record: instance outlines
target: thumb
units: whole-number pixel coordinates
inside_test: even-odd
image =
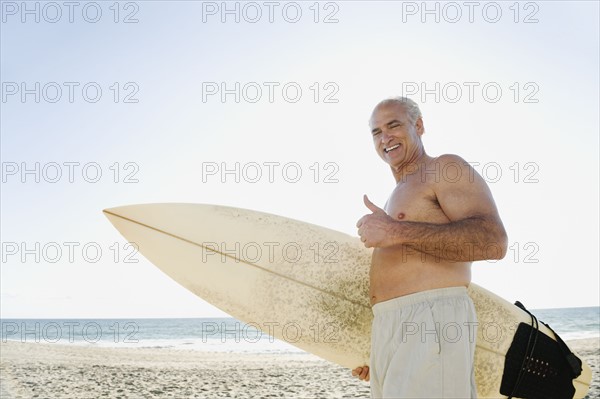
[[[374,213],[381,212],[385,212],[384,210],[378,207],[368,199],[367,195],[365,194],[363,198],[364,202],[364,203],[368,209],[372,211]]]

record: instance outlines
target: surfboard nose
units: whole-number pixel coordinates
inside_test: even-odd
[[[112,215],[113,216],[121,216],[127,213],[126,211],[128,207],[134,206],[138,206],[136,205],[124,205],[122,206],[117,206],[103,209],[102,211],[105,216],[108,217]]]
[[[187,204],[169,203],[149,203],[145,204],[133,204],[117,206],[103,209],[103,214],[109,218],[114,217],[118,217],[123,219],[127,219],[133,222],[137,222],[144,223],[158,219],[163,220],[174,213],[176,209],[186,205]]]
[[[126,225],[130,223],[136,221],[127,216],[132,216],[130,211],[131,207],[135,207],[138,205],[126,205],[124,206],[119,206],[108,208],[103,209],[102,211],[104,215],[119,232],[123,235],[125,235],[125,229]]]
[[[102,211],[105,215],[112,214],[110,215],[126,216],[132,210],[135,208],[141,207],[145,205],[151,205],[149,204],[131,204],[129,205],[124,205],[107,208],[103,209]]]
[[[114,207],[112,208],[106,208],[102,210],[102,212],[108,219],[110,215],[117,215],[118,213],[118,208],[120,207]]]

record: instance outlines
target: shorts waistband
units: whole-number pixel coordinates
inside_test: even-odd
[[[378,315],[391,310],[396,310],[408,306],[432,300],[435,300],[443,298],[468,296],[467,288],[463,286],[451,287],[429,290],[415,293],[395,298],[377,303],[371,307],[374,315]]]

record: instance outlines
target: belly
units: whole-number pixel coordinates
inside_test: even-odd
[[[457,286],[468,286],[471,279],[471,262],[452,262],[427,255],[403,246],[382,249],[376,248],[373,253],[370,274],[370,293],[371,305],[379,302],[406,295],[427,290]]]

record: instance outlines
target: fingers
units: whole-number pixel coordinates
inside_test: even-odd
[[[367,237],[364,233],[365,233],[363,228],[362,227],[358,229],[358,234],[361,241],[365,246],[367,248],[368,248],[372,247],[372,243],[367,243],[368,238]]]
[[[370,379],[370,375],[369,368],[368,366],[364,366],[362,367],[358,367],[353,370],[352,371],[352,376],[354,376],[360,379],[361,380],[369,381]]]
[[[366,194],[363,197],[364,204],[366,205],[368,209],[375,213],[382,212],[384,212],[384,210],[378,207],[369,200]]]
[[[369,200],[366,194],[363,197],[363,201],[366,206],[370,210],[374,213],[382,212],[384,213],[386,212],[382,209],[378,207]],[[356,227],[359,228],[361,227],[365,220],[365,218],[371,215],[365,215],[357,222]]]
[[[361,220],[360,218],[356,225],[357,228],[360,228],[364,222],[365,216],[363,216],[362,218],[361,216]]]
[[[369,374],[369,368],[368,366],[364,366],[359,378],[362,380],[367,380],[368,382]]]
[[[373,247],[373,243],[368,241],[367,237],[371,235],[364,230],[367,230],[365,223],[369,224],[368,223],[375,213],[381,213],[385,214],[385,211],[374,204],[368,199],[367,195],[364,195],[363,198],[364,203],[374,214],[365,215],[357,222],[356,226],[359,230],[358,229],[358,234],[361,240],[364,244],[367,249]]]
[[[368,240],[367,236],[363,234],[365,233],[364,232],[362,228],[359,228],[358,233],[359,237],[361,241],[365,246],[366,248],[370,248],[373,246],[371,242],[367,242]]]

